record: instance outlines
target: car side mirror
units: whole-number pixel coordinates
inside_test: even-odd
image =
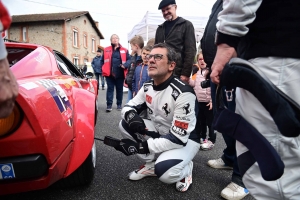
[[[94,73],[90,72],[88,72],[85,74],[86,78],[90,79],[94,77]]]

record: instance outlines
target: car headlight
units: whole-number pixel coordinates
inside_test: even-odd
[[[16,130],[16,129],[19,125],[21,121],[22,115],[21,111],[19,107],[20,106],[15,105],[15,106],[12,112],[9,116],[5,118],[1,118],[0,121],[0,137],[1,137],[10,133],[11,133]]]

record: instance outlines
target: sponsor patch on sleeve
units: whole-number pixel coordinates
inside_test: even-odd
[[[185,130],[187,130],[189,125],[188,123],[176,120],[175,121],[174,126],[175,124],[175,126]]]
[[[183,129],[179,128],[175,126],[172,126],[171,129],[172,131],[170,132],[172,132],[179,135],[183,136],[187,135],[187,131]]]

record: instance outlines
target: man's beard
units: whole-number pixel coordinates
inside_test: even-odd
[[[163,18],[167,21],[172,21],[173,17],[173,16],[168,14],[169,15],[165,15],[167,16]]]

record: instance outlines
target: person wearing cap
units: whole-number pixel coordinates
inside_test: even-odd
[[[104,90],[105,81],[103,76],[102,75],[102,68],[100,66],[100,62],[102,54],[101,48],[97,50],[97,54],[96,56],[93,60],[91,64],[93,68],[95,75],[96,78],[98,82],[98,90],[99,88],[99,78],[101,78],[102,91],[103,90]]]
[[[183,81],[188,82],[191,74],[195,56],[196,54],[196,46],[195,33],[193,24],[189,21],[183,18],[176,15],[177,6],[175,0],[162,0],[159,5],[158,9],[162,11],[162,15],[166,21],[162,24],[157,27],[155,38],[155,44],[160,43],[165,43],[174,49],[178,55],[178,58],[176,62],[176,66],[174,71],[174,75],[178,76]]]

